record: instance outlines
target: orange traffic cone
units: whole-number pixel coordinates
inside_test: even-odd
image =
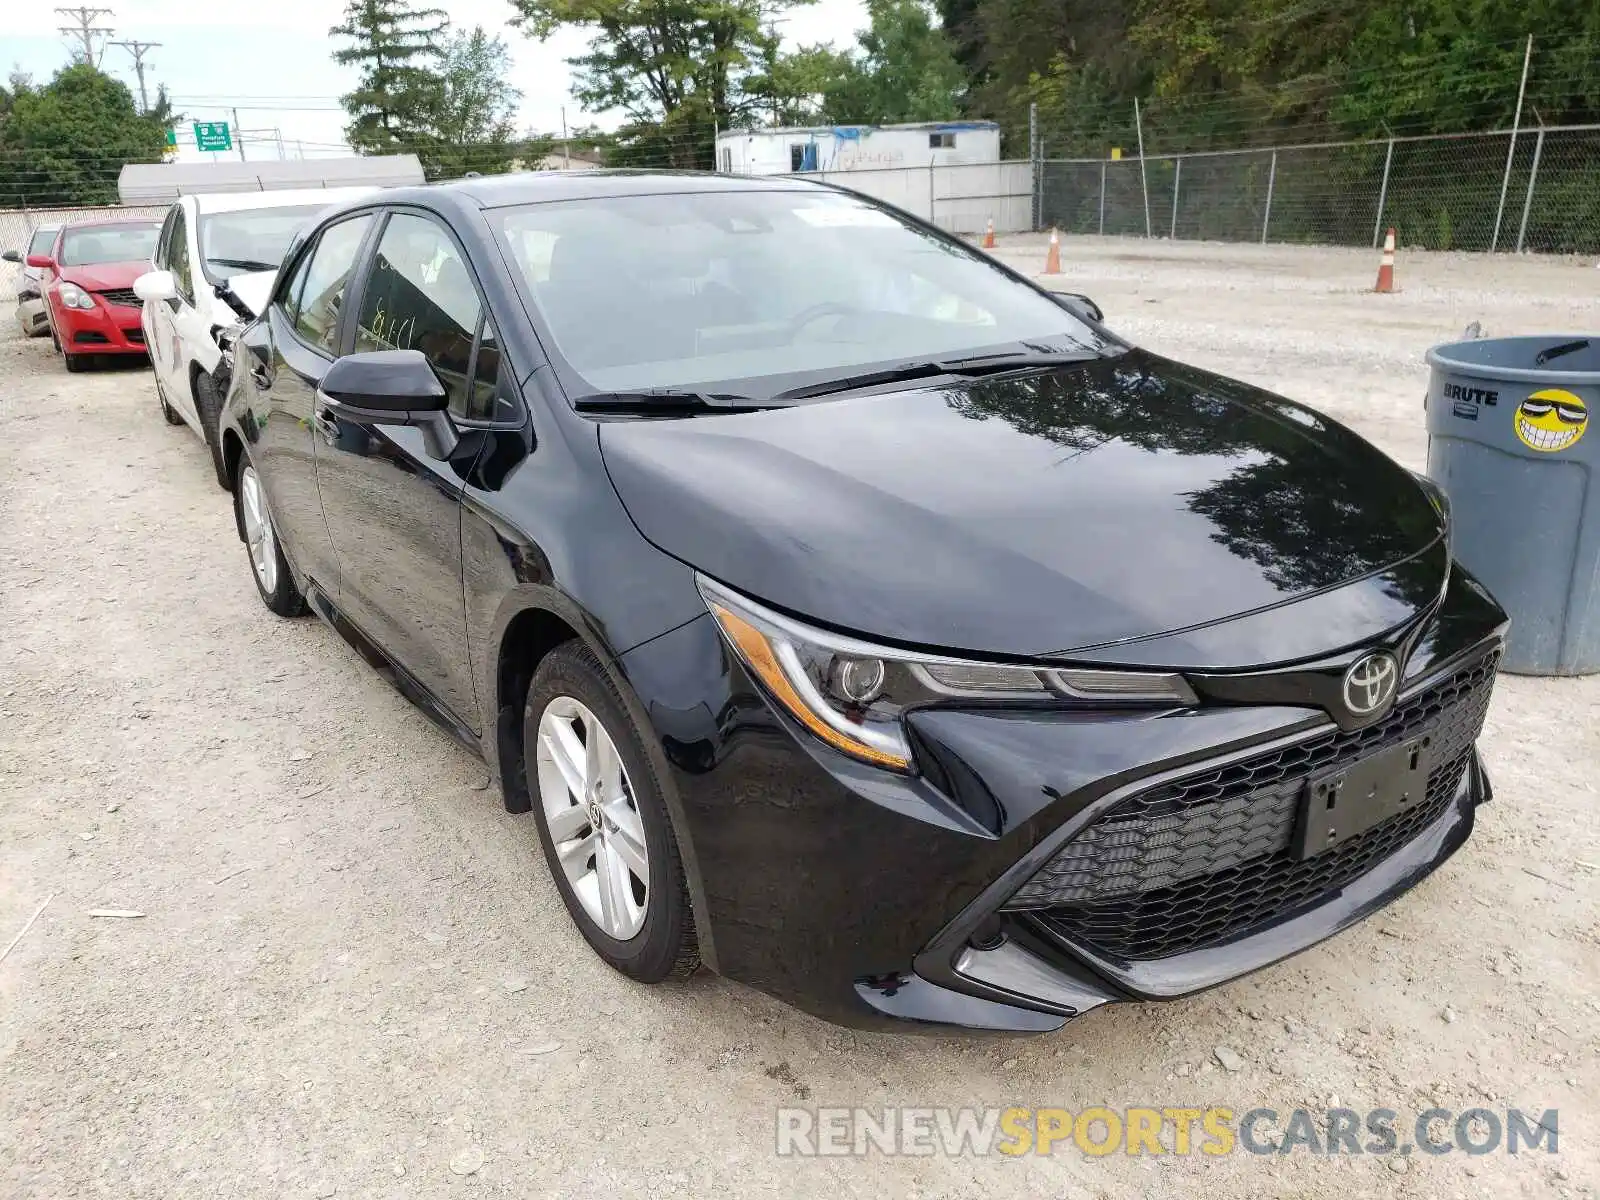
[[[986,230],[982,242],[982,247],[986,249],[992,249],[996,246],[993,220],[991,218],[987,220]]]
[[[1395,250],[1396,238],[1395,231],[1392,227],[1387,230],[1380,267],[1375,286],[1373,290],[1377,293],[1393,293],[1396,289],[1394,283]]]
[[[1052,229],[1049,242],[1044,274],[1061,274],[1059,238],[1056,230]]]

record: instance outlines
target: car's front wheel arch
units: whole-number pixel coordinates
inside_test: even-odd
[[[552,651],[575,640],[591,650],[638,730],[657,780],[677,844],[692,907],[700,960],[716,971],[716,955],[707,918],[705,890],[691,833],[671,770],[645,706],[618,663],[616,655],[576,603],[559,591],[545,594],[521,597],[521,606],[501,622],[494,671],[489,681],[496,704],[491,736],[485,738],[484,750],[492,752],[507,812],[529,813],[533,806],[533,789],[525,770],[524,716],[529,687],[541,663]]]
[[[227,490],[232,492],[236,483],[239,466],[244,452],[243,441],[233,429],[224,430],[222,450]],[[247,539],[242,519],[235,508],[236,529],[241,542]]]

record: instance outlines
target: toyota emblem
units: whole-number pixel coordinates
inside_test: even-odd
[[[1359,659],[1345,672],[1343,683],[1343,697],[1346,708],[1354,717],[1363,718],[1375,716],[1387,708],[1395,696],[1399,680],[1398,664],[1393,656],[1386,652],[1373,652]]]

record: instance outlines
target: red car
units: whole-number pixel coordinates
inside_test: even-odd
[[[142,303],[131,288],[136,277],[149,271],[159,230],[159,223],[146,221],[110,221],[66,225],[47,254],[29,254],[27,264],[45,270],[42,283],[49,324],[57,348],[63,353],[68,371],[83,371],[93,354],[146,354],[141,321]]]

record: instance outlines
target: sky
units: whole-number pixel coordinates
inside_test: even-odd
[[[334,64],[328,28],[340,21],[344,0],[286,0],[201,6],[190,0],[76,0],[112,9],[96,23],[114,28],[113,39],[162,43],[146,54],[146,76],[151,96],[157,82],[166,83],[177,110],[192,120],[230,120],[236,106],[248,157],[276,157],[280,136],[287,157],[333,154],[341,144],[345,116],[336,99],[354,85],[354,71]],[[563,31],[542,44],[504,26],[512,11],[507,0],[457,0],[446,6],[457,28],[480,24],[505,38],[514,60],[512,83],[524,93],[518,124],[527,131],[560,132],[564,105],[569,129],[593,123],[609,129],[621,122],[619,113],[582,113],[570,96],[570,72],[564,60],[582,52],[588,40],[581,31]],[[7,13],[0,37],[0,73],[19,68],[41,83],[69,60],[71,41],[56,31],[64,21],[48,3],[6,0]],[[854,31],[865,22],[863,0],[820,0],[789,11],[779,27],[789,45],[831,41],[841,48],[854,44]],[[100,66],[137,90],[131,55],[113,44],[106,48]]]

